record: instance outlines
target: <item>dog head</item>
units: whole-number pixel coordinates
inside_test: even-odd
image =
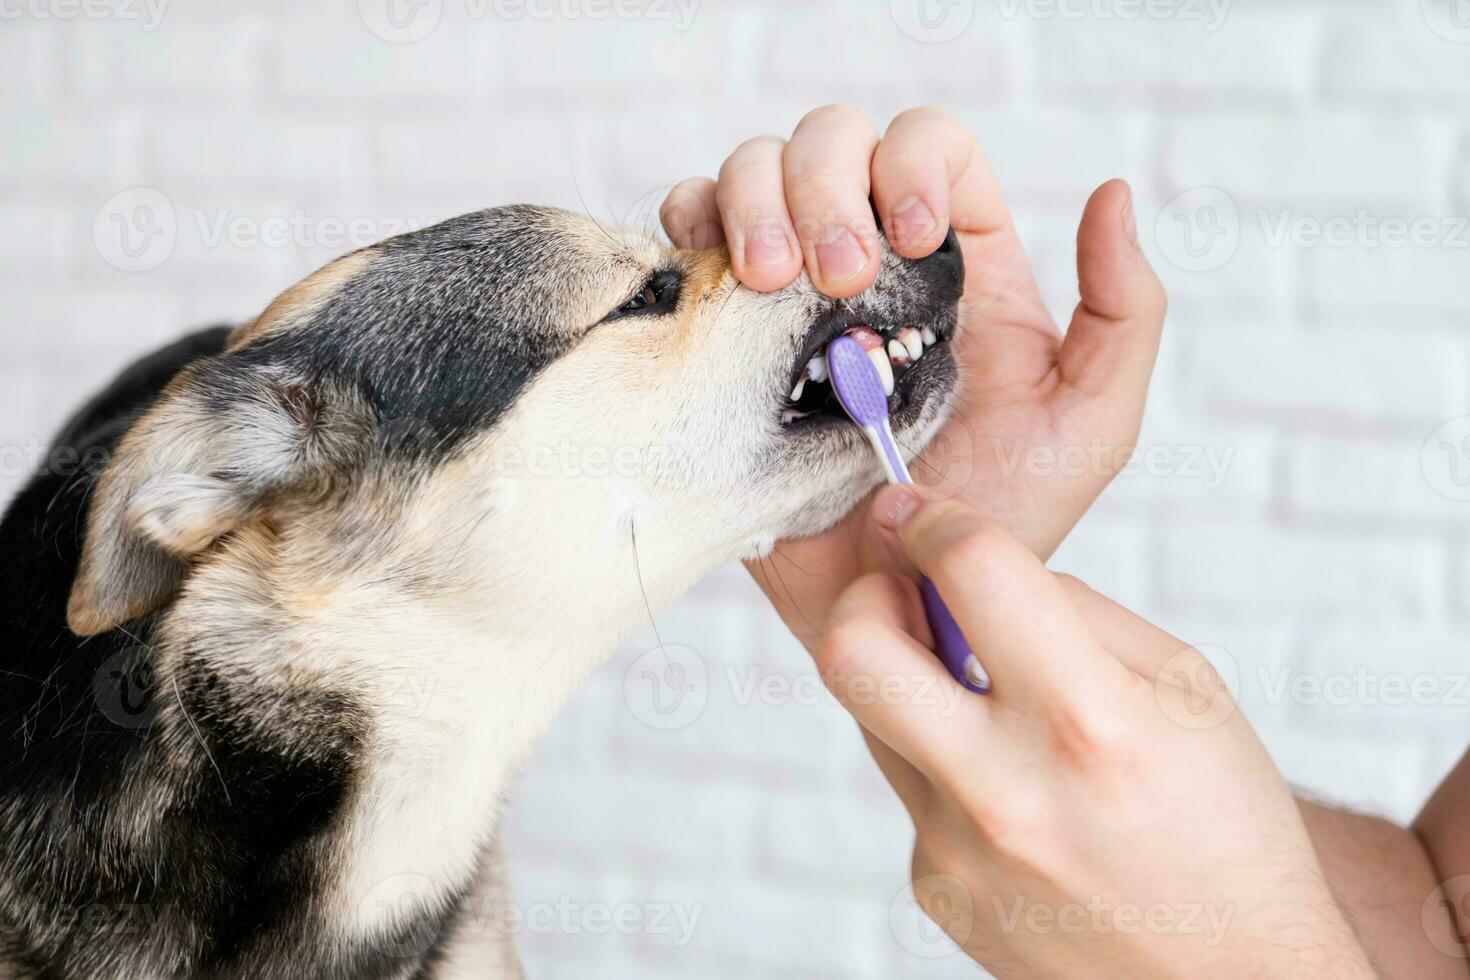
[[[804,276],[786,290],[762,294],[738,286],[723,251],[685,252],[554,209],[516,205],[470,214],[344,256],[291,289],[235,334],[226,352],[188,367],[125,436],[93,494],[82,561],[67,614],[73,631],[89,636],[166,604],[195,570],[215,559],[237,532],[268,533],[276,548],[309,538],[319,573],[377,562],[437,590],[471,575],[504,589],[524,589],[539,565],[562,588],[598,590],[604,565],[631,575],[621,549],[635,547],[645,587],[666,597],[718,562],[761,554],[779,537],[817,533],[851,509],[882,475],[867,444],[843,418],[822,377],[820,354],[834,336],[863,324],[891,340],[899,375],[890,405],[899,442],[915,452],[942,422],[957,379],[950,350],[963,274],[954,238],[926,260],[906,261],[886,250],[875,287],[848,301],[817,294]]]

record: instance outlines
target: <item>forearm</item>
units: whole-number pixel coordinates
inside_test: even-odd
[[[1385,820],[1347,812],[1299,799],[1298,804],[1329,884],[1381,976],[1395,980],[1467,980],[1470,975],[1466,960],[1442,954],[1429,940],[1421,920],[1426,900],[1438,890],[1439,876],[1419,835]]]
[[[1438,882],[1450,884],[1445,890],[1443,912],[1452,919],[1451,927],[1459,937],[1470,935],[1470,826],[1470,752],[1467,753],[1433,795],[1415,822],[1414,829],[1423,841]],[[1462,960],[1467,964],[1464,976],[1470,976],[1470,960]]]

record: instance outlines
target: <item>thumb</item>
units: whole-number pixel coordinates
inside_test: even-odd
[[[1111,180],[1096,190],[1086,205],[1077,234],[1077,259],[1080,299],[1058,358],[1063,379],[1089,396],[1106,397],[1133,426],[1138,425],[1157,353],[1168,301],[1162,285],[1138,244],[1132,191],[1124,180]]]

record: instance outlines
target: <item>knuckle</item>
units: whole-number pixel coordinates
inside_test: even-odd
[[[933,104],[926,104],[907,108],[899,112],[894,118],[892,124],[909,124],[938,122],[947,125],[955,122],[954,118],[946,111]]]
[[[1012,539],[998,526],[988,521],[976,519],[966,527],[951,534],[940,546],[935,556],[934,567],[937,573],[952,580],[960,579],[982,586],[1007,575],[1011,560]]]
[[[786,141],[782,137],[769,133],[765,133],[747,139],[740,143],[731,155],[731,159],[738,157],[758,154],[765,157],[773,150],[779,151],[784,146]]]
[[[872,130],[872,125],[865,114],[853,106],[841,103],[830,103],[813,109],[806,113],[798,124],[798,129],[807,126],[856,126]]]
[[[1128,768],[1134,755],[1132,732],[1126,721],[1118,711],[1105,704],[1090,703],[1062,706],[1053,711],[1050,720],[1050,730],[1053,748],[1061,759],[1076,770],[1098,776],[1118,772]]]
[[[863,647],[868,642],[867,631],[856,623],[845,623],[833,627],[822,640],[818,649],[818,658],[821,672],[830,677],[840,678],[850,676],[854,673],[861,662]]]

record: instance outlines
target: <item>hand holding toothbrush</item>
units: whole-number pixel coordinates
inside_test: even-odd
[[[764,135],[743,143],[725,161],[717,181],[698,177],[677,185],[660,212],[670,237],[685,248],[729,244],[734,271],[750,289],[782,288],[805,269],[823,292],[840,297],[855,295],[873,283],[879,259],[873,205],[896,252],[913,259],[932,253],[952,225],[964,252],[966,279],[961,314],[965,327],[955,345],[964,383],[955,414],[942,435],[949,446],[968,447],[972,458],[952,473],[937,456],[931,464],[945,481],[964,480],[956,495],[1003,525],[1037,555],[1047,559],[1123,463],[1137,434],[1166,306],[1163,290],[1137,244],[1131,192],[1120,180],[1106,183],[1088,201],[1078,233],[1079,304],[1065,338],[1045,307],[999,185],[973,134],[956,119],[933,107],[899,113],[881,137],[864,115],[849,106],[826,106],[804,116],[789,140]],[[834,528],[814,538],[785,542],[752,573],[792,630],[812,650],[819,644],[838,593],[863,572],[884,568],[886,559],[867,511],[861,509]],[[1029,460],[1081,449],[1097,466],[1079,474],[1026,466]]]

